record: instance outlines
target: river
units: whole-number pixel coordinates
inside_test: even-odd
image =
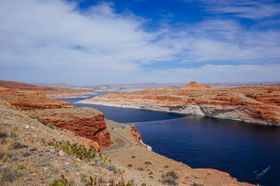
[[[234,177],[236,177],[239,181],[243,181],[258,184],[265,186],[273,186],[280,185],[280,127],[273,127],[248,124],[241,122],[203,117],[187,116],[177,114],[160,112],[126,108],[112,107],[98,105],[75,103],[83,98],[65,98],[64,101],[70,102],[79,107],[85,106],[94,108],[104,112],[106,118],[125,124],[134,124],[140,132],[144,142],[152,147],[155,152],[184,163],[194,168],[213,168],[230,173]],[[94,97],[94,94],[89,97]]]

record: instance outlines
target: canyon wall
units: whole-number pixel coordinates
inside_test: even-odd
[[[81,101],[81,102],[85,103],[104,104],[102,105],[115,106],[144,109],[160,111],[204,116],[234,120],[267,125],[280,125],[280,85],[249,86],[245,87],[218,88],[203,84],[199,84],[195,82],[192,82],[183,87],[176,87],[153,89],[128,93],[112,93]]]
[[[92,140],[93,142],[97,142],[99,144],[92,143],[96,150],[100,150],[100,148],[110,146],[112,142],[111,141],[110,137],[104,117],[103,113],[93,109],[87,108],[75,108],[72,104],[55,99],[48,98],[48,97],[52,91],[52,95],[59,95],[60,91],[65,89],[43,87],[39,87],[35,85],[28,84],[16,82],[10,82],[0,81],[0,100],[4,100],[23,111],[33,118],[35,118],[45,124],[52,125],[69,130],[74,132],[81,137],[85,137]],[[68,94],[71,95],[71,90],[67,89]],[[78,90],[73,90],[73,94],[77,93]],[[65,95],[64,91],[60,92]]]

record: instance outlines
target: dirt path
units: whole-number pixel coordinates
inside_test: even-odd
[[[107,130],[109,131],[111,136],[111,140],[113,141],[113,145],[107,148],[102,149],[101,151],[104,153],[108,153],[115,152],[128,149],[129,148],[134,144],[124,137],[126,135],[121,134],[121,130],[123,133],[123,127],[126,127],[109,120],[106,120],[108,126]]]

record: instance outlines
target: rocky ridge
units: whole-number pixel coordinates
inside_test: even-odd
[[[241,87],[221,88],[211,87],[208,85],[192,82],[183,87],[176,87],[153,89],[128,93],[113,93],[96,97],[94,98],[82,100],[81,103],[88,103],[99,104],[111,106],[115,106],[135,108],[171,112],[183,114],[188,114],[204,116],[241,121],[250,123],[254,123],[266,125],[273,125],[280,126],[280,85],[274,85],[252,86]]]

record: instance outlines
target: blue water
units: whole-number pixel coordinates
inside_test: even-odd
[[[280,185],[280,128],[255,125],[250,125],[245,123],[226,120],[221,120],[208,118],[192,117],[194,116],[181,117],[183,115],[151,111],[94,105],[74,104],[77,106],[87,106],[95,108],[105,113],[106,118],[114,120],[118,122],[131,123],[135,123],[137,128],[141,134],[145,143],[151,146],[155,152],[159,153],[175,160],[183,162],[192,167],[197,168],[213,168],[230,173],[239,180],[254,183],[258,183],[265,186],[271,186]],[[73,103],[81,99],[79,97],[74,99],[63,99]],[[259,176],[257,179],[255,170]]]

